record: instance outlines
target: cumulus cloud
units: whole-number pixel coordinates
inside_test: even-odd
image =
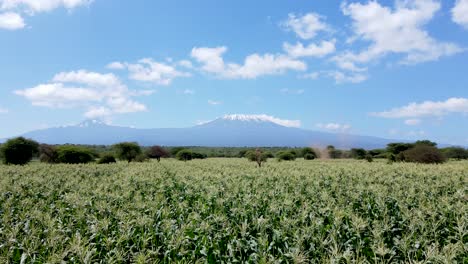
[[[206,72],[214,74],[221,78],[232,79],[254,79],[260,76],[281,74],[289,70],[302,71],[306,70],[307,66],[304,62],[292,58],[283,54],[263,54],[265,55],[254,54],[250,55],[245,58],[244,64],[225,63],[222,56],[227,51],[226,47],[222,46],[220,47],[211,48],[205,47],[196,47],[192,49],[191,56],[193,58],[201,64],[201,69]]]
[[[347,124],[331,123],[319,123],[315,125],[317,127],[324,130],[328,130],[338,132],[346,132],[350,130],[351,129],[351,125]]]
[[[23,19],[18,13],[11,12],[8,12],[4,13],[0,13],[0,29],[13,30],[21,29],[25,27],[25,23]]]
[[[430,36],[424,27],[434,16],[437,11],[441,8],[441,4],[437,1],[433,0],[416,0],[412,1],[396,1],[394,8],[383,6],[376,1],[370,1],[366,3],[343,3],[342,8],[343,14],[352,18],[352,27],[354,34],[353,40],[361,40],[371,44],[365,49],[356,53],[348,51],[335,57],[334,60],[341,69],[355,71],[364,71],[365,68],[358,66],[383,57],[389,54],[395,54],[404,55],[400,62],[401,64],[414,64],[429,61],[434,61],[444,56],[449,56],[464,51],[457,44],[439,41]]]
[[[378,117],[389,118],[408,118],[431,117],[438,117],[446,115],[455,113],[464,114],[468,114],[468,98],[450,98],[445,101],[426,101],[421,103],[417,103],[413,102],[406,106],[401,107],[392,109],[388,111],[371,113],[371,115]]]
[[[452,20],[456,23],[468,29],[468,0],[457,0],[455,5],[452,10]]]
[[[306,40],[314,38],[320,31],[328,31],[329,27],[324,21],[323,23],[324,18],[318,14],[314,13],[309,13],[301,16],[297,16],[296,14],[289,14],[288,19],[281,25],[286,29],[295,32],[298,37]]]
[[[128,113],[146,111],[146,105],[133,100],[132,97],[142,95],[147,95],[152,93],[135,91],[129,90],[127,86],[121,82],[119,78],[113,74],[104,74],[82,70],[77,71],[65,72],[56,74],[50,83],[40,84],[34,87],[21,90],[14,91],[14,93],[27,99],[34,105],[52,108],[86,108],[85,116],[88,117],[108,116],[119,113]]]
[[[131,63],[113,62],[107,65],[107,68],[115,70],[119,70],[126,69],[129,71],[129,78],[135,80],[145,82],[149,82],[154,83],[160,85],[167,85],[171,84],[174,79],[181,77],[188,77],[192,75],[187,72],[183,72],[176,69],[176,66],[167,63],[157,62],[150,58],[144,58],[135,63]]]
[[[313,43],[306,46],[299,42],[294,45],[287,43],[283,43],[283,48],[290,56],[295,58],[302,57],[316,57],[320,58],[335,52],[336,48],[335,46],[336,40],[331,40],[329,41],[323,41],[318,45]]]
[[[23,18],[19,13],[24,13],[28,15],[34,15],[35,13],[46,12],[59,8],[65,8],[70,10],[80,6],[90,5],[94,0],[0,0],[0,11],[4,11],[6,13],[0,14],[0,28],[11,30],[21,29],[25,27],[25,23]]]

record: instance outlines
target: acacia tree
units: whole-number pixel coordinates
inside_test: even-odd
[[[259,168],[262,166],[262,163],[267,161],[268,156],[267,154],[262,152],[260,149],[256,149],[255,151],[248,151],[245,155],[245,156],[249,161],[256,162]]]
[[[169,157],[170,155],[170,153],[165,149],[160,146],[153,146],[148,150],[147,154],[149,158],[157,159],[158,162],[160,162],[161,158]]]
[[[0,154],[3,158],[3,162],[6,164],[21,165],[27,164],[38,152],[39,144],[35,141],[23,137],[14,138],[9,140],[1,146],[0,150],[1,154]]]
[[[137,143],[131,142],[121,142],[123,143],[115,144],[113,147],[115,150],[117,158],[121,160],[125,160],[129,162],[134,161],[142,152],[141,148]]]

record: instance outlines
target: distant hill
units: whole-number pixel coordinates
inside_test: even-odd
[[[187,128],[140,129],[110,125],[96,120],[87,120],[77,125],[51,128],[33,131],[22,135],[42,143],[53,144],[81,144],[110,145],[118,142],[127,141],[137,142],[142,145],[187,146],[230,147],[249,147],[262,146],[266,147],[279,146],[295,147],[310,146],[324,147],[328,145],[333,145],[338,148],[345,149],[357,147],[369,149],[385,147],[390,142],[396,141],[376,137],[329,133],[282,126],[269,120],[258,117],[253,118],[248,116],[238,115],[229,115],[207,123]]]

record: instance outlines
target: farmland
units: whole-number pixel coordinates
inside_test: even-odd
[[[452,161],[442,165],[429,165],[341,160],[278,162],[270,160],[260,169],[245,159],[211,159],[182,162],[167,158],[161,162],[73,165],[32,163],[25,166],[0,166],[0,263],[137,263],[206,262],[211,263],[232,262],[273,263],[386,263],[395,262],[468,263],[468,161]]]

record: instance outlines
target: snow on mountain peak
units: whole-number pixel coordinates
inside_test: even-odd
[[[231,115],[226,115],[221,119],[225,120],[234,121],[256,122],[271,122],[282,126],[291,127],[300,127],[301,125],[301,121],[299,120],[287,120],[281,119],[271,116],[265,114],[255,115],[237,114],[233,114]]]

